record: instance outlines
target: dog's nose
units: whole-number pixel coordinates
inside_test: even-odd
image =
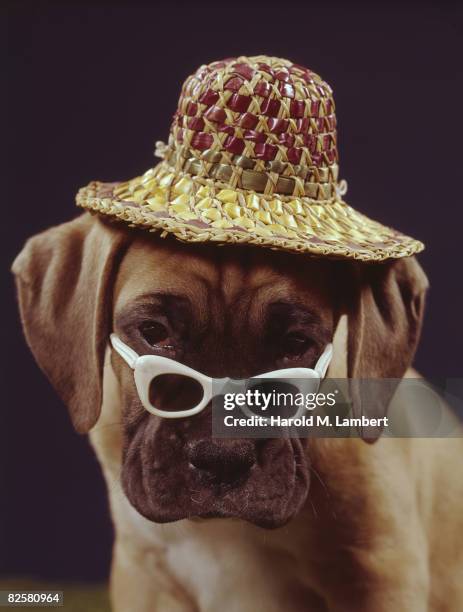
[[[215,481],[225,483],[231,483],[236,481],[245,476],[256,462],[256,458],[254,445],[251,441],[245,440],[224,440],[220,441],[208,440],[203,439],[189,444],[188,451],[188,457],[192,466],[212,477]]]

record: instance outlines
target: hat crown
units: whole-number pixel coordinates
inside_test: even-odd
[[[288,60],[263,56],[231,58],[202,66],[184,82],[171,129],[168,157],[177,170],[210,178],[222,179],[233,186],[272,195],[273,193],[322,199],[333,197],[338,175],[336,137],[336,122],[332,89],[317,74]]]

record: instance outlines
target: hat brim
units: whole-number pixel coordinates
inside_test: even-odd
[[[410,256],[423,250],[424,246],[421,242],[377,222],[356,211],[338,196],[321,202],[310,198],[273,195],[269,196],[259,193],[232,187],[216,180],[211,188],[210,181],[189,175],[179,175],[163,161],[143,175],[126,182],[111,183],[93,182],[78,191],[76,202],[78,206],[90,211],[116,218],[132,226],[174,234],[177,239],[187,242],[213,242],[225,244],[250,244],[269,248],[329,257],[367,261],[379,261]]]

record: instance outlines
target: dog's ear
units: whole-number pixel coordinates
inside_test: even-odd
[[[370,387],[362,383],[361,379],[400,379],[411,365],[419,339],[424,311],[425,295],[429,284],[422,269],[414,257],[409,257],[382,264],[360,264],[354,268],[355,295],[348,313],[347,374],[351,381],[351,398],[354,417],[360,417],[364,414],[370,417],[384,417],[395,389],[392,381]],[[375,441],[382,431],[368,428],[360,433],[368,441]]]
[[[118,265],[129,242],[131,233],[118,226],[110,225],[86,213],[72,221],[52,228],[29,239],[13,265],[12,270],[16,277],[21,318],[26,338],[34,357],[69,409],[72,421],[76,430],[81,433],[87,432],[97,421],[101,406],[103,360],[112,318],[112,289]]]

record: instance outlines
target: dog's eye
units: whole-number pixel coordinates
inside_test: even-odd
[[[301,355],[306,352],[310,344],[310,340],[303,334],[299,332],[289,332],[283,339],[281,347],[281,350],[284,355],[291,356],[297,356]]]
[[[140,326],[140,331],[145,339],[150,345],[154,346],[166,340],[168,337],[169,332],[165,325],[161,323],[153,321],[150,321]]]

